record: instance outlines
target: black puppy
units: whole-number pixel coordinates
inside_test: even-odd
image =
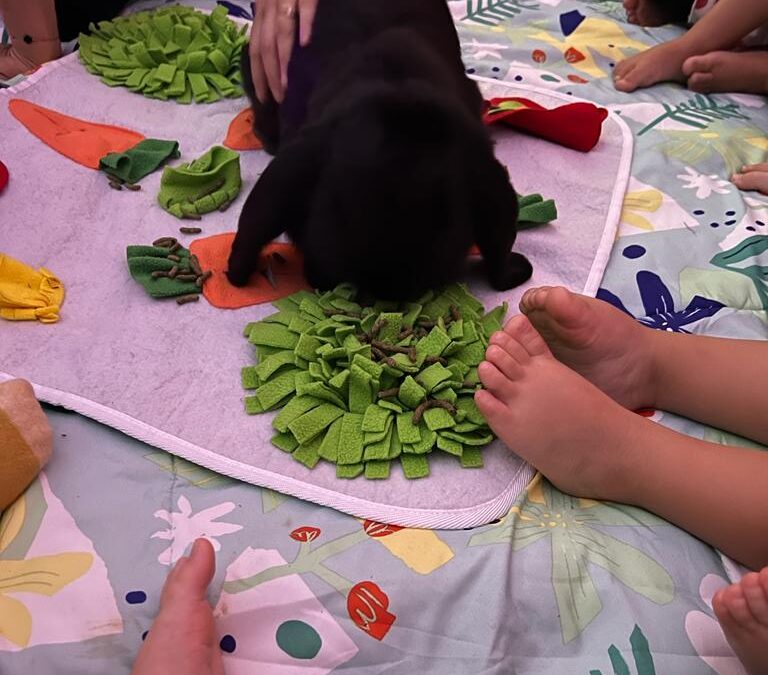
[[[253,91],[247,49],[243,50],[243,80],[255,112],[255,131],[269,152],[277,154],[245,201],[229,260],[228,278],[234,285],[244,286],[256,268],[261,248],[285,231],[303,253],[308,283],[323,290],[346,280],[382,299],[406,299],[459,279],[465,269],[468,249],[475,242],[481,250],[491,285],[501,291],[521,284],[531,276],[532,267],[525,257],[510,250],[516,238],[517,198],[504,167],[494,157],[491,140],[481,120],[483,101],[476,84],[465,76],[457,34],[445,0],[319,0],[311,45],[295,48],[289,65],[287,94],[282,104],[258,102]]]

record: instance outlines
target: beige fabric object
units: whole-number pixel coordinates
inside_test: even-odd
[[[52,454],[52,430],[30,384],[25,380],[17,379],[0,383],[0,511],[10,505],[27,487],[35,478]]]
[[[0,12],[11,39],[11,44],[0,51],[0,79],[6,79],[34,70],[45,62],[61,57],[61,51],[54,0],[0,0]],[[25,40],[25,36],[30,37],[30,41]]]

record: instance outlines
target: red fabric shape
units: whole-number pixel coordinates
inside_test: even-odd
[[[386,593],[373,581],[362,581],[353,586],[347,597],[347,607],[348,613],[353,622],[362,630],[375,639],[381,641],[388,632],[396,619],[395,615],[388,611],[389,599]]]
[[[488,125],[500,122],[527,133],[582,152],[587,152],[594,148],[600,138],[603,122],[608,114],[608,110],[586,102],[576,102],[551,109],[547,109],[531,100],[520,97],[491,98],[483,118]],[[504,101],[512,101],[520,103],[526,107],[509,110],[497,109]]]
[[[3,191],[7,184],[9,179],[9,173],[5,165],[0,161],[0,193]]]

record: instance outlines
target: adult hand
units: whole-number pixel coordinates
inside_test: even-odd
[[[305,46],[309,43],[318,0],[257,0],[253,25],[251,31],[249,47],[252,77],[257,97],[262,103],[266,101],[270,91],[277,102],[282,102],[287,84],[287,69],[294,41],[296,20],[299,20],[299,38],[301,46]]]

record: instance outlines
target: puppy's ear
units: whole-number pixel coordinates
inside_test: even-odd
[[[532,276],[532,265],[523,255],[510,251],[516,238],[518,211],[517,195],[509,180],[507,170],[495,159],[489,162],[486,158],[483,171],[473,172],[470,176],[470,183],[473,223],[473,232],[476,243],[483,257],[491,286],[498,290],[507,290],[526,282]]]
[[[238,224],[238,229],[229,258],[227,276],[234,286],[244,286],[257,267],[259,255],[263,247],[285,231],[300,232],[304,227],[320,173],[325,146],[319,129],[306,131],[284,146],[264,171],[246,200]]]

